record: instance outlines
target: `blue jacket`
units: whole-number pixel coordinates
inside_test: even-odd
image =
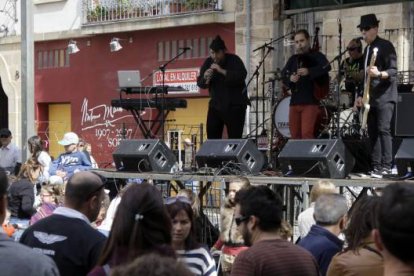
[[[322,276],[326,275],[328,267],[334,255],[341,251],[343,246],[343,241],[329,231],[318,225],[313,225],[308,235],[299,241],[298,245],[306,249],[313,255],[317,262],[319,266],[320,270]]]
[[[69,177],[73,174],[75,170],[78,170],[83,171],[91,169],[92,164],[91,163],[83,152],[76,151],[74,152],[68,153],[64,153],[60,154],[58,158],[52,162],[52,163],[49,170],[50,175],[56,175],[56,170],[61,170],[67,172],[67,177]]]

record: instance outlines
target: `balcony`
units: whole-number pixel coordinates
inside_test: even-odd
[[[154,18],[167,17],[184,14],[194,14],[203,12],[220,11],[222,10],[222,0],[84,0],[83,11],[83,25],[94,25],[104,23],[118,22],[149,18]]]

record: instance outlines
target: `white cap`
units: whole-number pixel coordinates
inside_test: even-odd
[[[69,133],[65,133],[63,139],[58,142],[61,145],[65,146],[73,144],[78,144],[79,140],[78,135],[76,133],[72,132],[67,132]]]

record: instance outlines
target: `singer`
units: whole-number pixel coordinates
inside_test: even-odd
[[[237,55],[233,54],[227,53],[225,43],[220,36],[216,36],[209,46],[210,50],[210,56],[204,62],[200,69],[200,74],[197,80],[197,85],[201,88],[209,90],[210,99],[207,117],[207,139],[221,139],[222,137],[224,126],[226,126],[229,139],[237,139],[242,137],[244,124],[245,120],[246,108],[249,103],[245,82],[247,71],[242,61]]]
[[[296,53],[290,57],[282,71],[283,81],[284,85],[290,88],[291,93],[291,97],[289,113],[289,126],[291,138],[296,139],[313,139],[316,135],[316,126],[317,120],[320,115],[320,99],[316,96],[318,88],[324,86],[329,86],[329,77],[328,73],[331,68],[330,66],[325,66],[328,62],[324,54],[311,49],[310,44],[310,37],[307,30],[302,29],[295,32],[294,38]]]
[[[372,148],[371,155],[371,160],[372,170],[370,173],[371,177],[378,178],[391,174],[392,159],[392,134],[391,130],[392,120],[397,99],[397,58],[395,48],[391,42],[378,36],[379,21],[374,14],[367,14],[360,17],[360,23],[357,27],[359,28],[367,46],[364,51],[364,64],[366,74],[371,77],[370,96],[370,106],[367,123],[368,129],[368,133]],[[373,67],[369,66],[374,48],[378,48],[376,61]],[[362,98],[358,98],[358,105],[362,107]]]

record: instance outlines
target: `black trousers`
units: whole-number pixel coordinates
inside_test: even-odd
[[[230,106],[226,111],[222,111],[217,109],[212,106],[209,106],[207,118],[207,139],[221,139],[222,137],[224,126],[227,128],[228,138],[233,139],[238,139],[242,138],[244,124],[245,120],[246,110],[246,106]]]
[[[391,125],[395,107],[395,103],[388,102],[379,106],[371,106],[368,116],[367,125],[368,123],[368,134],[370,139],[372,150],[371,157],[372,161],[372,165],[374,169],[380,169],[382,168],[391,169],[393,156],[392,155],[392,140]]]

